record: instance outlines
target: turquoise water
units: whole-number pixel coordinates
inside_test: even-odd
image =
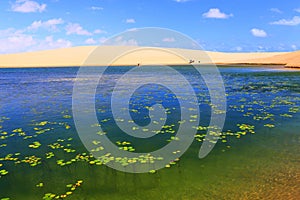
[[[299,157],[300,147],[300,71],[286,71],[270,68],[258,68],[220,67],[225,85],[227,97],[227,114],[222,136],[211,153],[202,160],[197,157],[210,116],[210,101],[207,90],[201,78],[189,67],[176,67],[193,86],[200,103],[201,117],[200,125],[205,130],[199,130],[192,145],[180,159],[159,171],[143,174],[130,174],[117,171],[104,165],[90,155],[81,142],[75,128],[72,115],[72,90],[78,68],[0,69],[0,198],[21,199],[49,199],[53,198],[66,199],[297,199],[300,195],[300,161]],[[168,132],[158,135],[152,140],[137,140],[124,134],[113,122],[109,106],[111,93],[116,82],[131,67],[113,67],[104,75],[104,82],[96,91],[96,106],[99,122],[111,140],[121,147],[131,148],[138,152],[146,152],[162,148],[174,134]],[[170,125],[175,124],[169,131],[177,130],[178,113],[179,105],[171,91],[153,84],[139,89],[133,98],[131,108],[140,111],[132,113],[133,119],[142,126],[147,124],[147,112],[143,107],[162,100],[165,107],[174,109],[167,122]],[[179,85],[166,73],[160,72],[157,76],[165,76],[165,80],[170,84]],[[144,77],[136,76],[134,82]],[[157,73],[154,68],[151,73]]]

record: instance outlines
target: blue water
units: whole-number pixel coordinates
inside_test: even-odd
[[[299,167],[300,137],[299,113],[300,109],[300,71],[287,71],[263,67],[219,67],[224,80],[227,97],[227,114],[222,136],[213,150],[206,158],[200,160],[197,156],[205,131],[198,131],[198,138],[176,164],[153,173],[139,174],[129,174],[116,171],[103,165],[97,165],[91,161],[95,160],[83,146],[76,131],[72,116],[72,91],[78,68],[56,68],[0,69],[0,174],[0,198],[16,199],[52,199],[46,196],[73,199],[239,199],[296,199],[299,195],[300,171]],[[159,134],[151,141],[135,139],[124,134],[114,123],[109,106],[111,93],[116,82],[131,67],[112,67],[105,75],[103,84],[97,88],[96,99],[96,108],[99,122],[113,142],[128,140],[137,152],[145,152],[163,147],[172,134]],[[132,99],[131,108],[141,111],[131,115],[138,125],[144,126],[148,124],[147,112],[144,107],[161,101],[165,107],[174,108],[166,123],[172,125],[178,121],[179,105],[174,95],[167,89],[153,84],[140,88]],[[192,84],[200,103],[201,117],[200,126],[208,127],[211,109],[209,95],[201,77],[195,74],[192,68],[179,66],[175,68]],[[170,84],[179,84],[161,70],[156,76],[165,76],[165,80]],[[65,163],[74,159],[71,163],[59,165],[61,159]],[[29,147],[35,142],[39,143],[36,148]],[[143,77],[136,76],[134,81],[140,81]],[[254,127],[240,128],[242,124]],[[174,125],[173,130],[177,130],[179,125]],[[154,68],[149,74],[157,73]],[[105,119],[111,119],[106,122],[100,122]]]

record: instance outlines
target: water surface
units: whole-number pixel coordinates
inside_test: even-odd
[[[219,67],[225,83],[227,98],[227,116],[222,136],[211,153],[202,160],[197,157],[210,116],[210,98],[202,79],[191,68],[176,67],[192,85],[200,102],[201,118],[200,125],[205,130],[199,130],[192,145],[180,159],[164,169],[152,173],[140,174],[129,174],[114,170],[97,161],[83,146],[76,131],[72,116],[72,91],[78,68],[0,69],[0,198],[21,199],[52,199],[48,196],[73,199],[270,199],[297,199],[300,195],[300,161],[299,157],[300,147],[300,71],[285,71],[262,67]],[[111,140],[121,147],[139,152],[146,152],[160,148],[166,144],[178,127],[179,104],[174,95],[167,88],[151,85],[140,88],[132,99],[130,108],[139,111],[131,113],[134,121],[142,126],[147,124],[147,111],[144,106],[163,101],[163,105],[171,110],[166,123],[171,126],[151,140],[137,140],[125,134],[114,124],[109,106],[111,93],[116,82],[131,67],[115,67],[107,71],[103,79],[103,84],[97,88],[96,106],[99,122]],[[168,84],[181,85],[163,72],[156,72],[154,68],[149,73],[157,73],[157,76],[164,76]],[[132,81],[141,81],[144,76],[136,76]],[[122,90],[126,91],[126,85]]]

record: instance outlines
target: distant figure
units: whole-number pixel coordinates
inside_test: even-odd
[[[138,63],[137,65],[139,68],[140,64],[140,63]]]
[[[191,64],[195,62],[194,60],[190,59],[189,64]]]

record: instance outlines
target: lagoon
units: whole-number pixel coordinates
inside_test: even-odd
[[[199,127],[193,143],[180,159],[160,170],[143,174],[133,174],[117,171],[108,167],[101,161],[97,160],[86,150],[77,133],[72,114],[72,94],[78,68],[32,68],[0,69],[0,198],[21,199],[127,199],[297,199],[300,195],[300,157],[300,71],[263,67],[219,67],[225,86],[227,102],[226,119],[221,138],[208,156],[202,159],[198,159],[198,152],[208,125],[211,110],[209,95],[201,77],[195,74],[192,68],[176,66],[176,70],[180,71],[192,85],[199,101],[200,115]],[[105,73],[102,86],[97,88],[96,99],[96,108],[99,122],[111,140],[118,146],[126,151],[147,152],[163,147],[174,135],[178,127],[179,104],[172,92],[166,88],[155,85],[150,85],[140,88],[132,99],[133,120],[141,126],[147,125],[147,112],[144,107],[154,102],[160,102],[172,112],[168,117],[167,126],[151,140],[137,140],[124,134],[114,123],[109,106],[111,93],[117,80],[132,67],[112,67]],[[163,72],[157,73],[154,68],[149,73],[164,77],[169,84],[181,85]],[[142,80],[143,76],[136,76],[133,81]],[[126,85],[120,89],[126,92]]]

